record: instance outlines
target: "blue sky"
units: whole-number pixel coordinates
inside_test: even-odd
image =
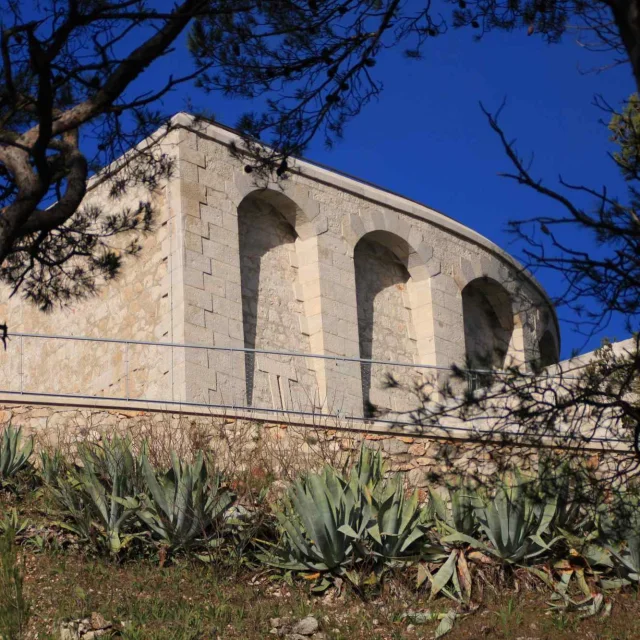
[[[490,130],[478,104],[481,100],[491,111],[507,98],[502,124],[517,141],[523,156],[535,151],[534,173],[553,185],[559,173],[570,182],[598,187],[604,184],[623,197],[625,188],[607,154],[612,148],[600,120],[605,115],[591,104],[597,92],[617,106],[633,89],[632,77],[626,65],[597,73],[589,71],[608,62],[606,56],[585,51],[570,34],[558,45],[549,45],[522,32],[488,34],[480,43],[473,40],[473,30],[451,30],[426,48],[424,61],[408,61],[398,52],[388,52],[381,57],[375,69],[385,86],[382,96],[346,127],[345,137],[331,151],[324,148],[321,139],[311,146],[305,156],[413,198],[454,218],[485,235],[517,257],[521,248],[505,230],[508,220],[531,217],[552,209],[554,203],[496,175],[510,166],[494,133]],[[165,111],[183,110],[186,93],[196,106],[212,111],[219,122],[233,126],[250,104],[213,95],[206,96],[191,89],[165,99]],[[570,316],[560,308],[564,358],[574,349],[582,351],[597,347],[602,337],[624,338],[626,333],[621,322],[615,322],[588,342],[562,319]],[[165,78],[171,67],[187,63],[186,51],[152,68],[146,81],[154,83],[159,69]],[[557,290],[557,276],[540,272],[539,279],[552,296]]]

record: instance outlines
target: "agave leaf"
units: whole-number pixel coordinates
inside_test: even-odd
[[[457,572],[458,579],[463,597],[465,602],[469,601],[471,597],[472,585],[472,580],[470,571],[464,554],[462,550],[458,551]]]
[[[600,586],[605,590],[615,590],[631,584],[629,580],[622,578],[617,579],[600,579]]]
[[[355,531],[353,529],[350,525],[346,524],[339,527],[338,531],[352,538],[357,539],[359,538],[359,534]]]
[[[381,547],[383,544],[382,538],[379,530],[379,526],[377,523],[367,529],[369,534],[377,544]]]
[[[401,554],[408,550],[414,542],[425,536],[424,532],[417,528],[414,528],[412,532],[407,535],[399,550]]]
[[[416,588],[419,588],[428,579],[432,579],[432,575],[428,568],[425,564],[421,563],[418,565],[418,569],[416,583]]]
[[[555,591],[556,589],[556,584],[552,577],[544,571],[535,567],[526,567],[527,571],[541,580],[548,586]]]
[[[446,616],[442,619],[435,632],[435,640],[442,637],[448,633],[453,629],[457,615],[455,610],[452,609],[447,612]]]
[[[311,589],[312,592],[317,593],[323,593],[332,585],[331,581],[327,580],[326,578],[322,578],[321,580],[314,585]]]
[[[33,450],[33,437],[29,438],[23,445],[22,438],[22,428],[15,429],[11,424],[5,426],[0,443],[0,480],[12,480],[17,474],[28,466]]]
[[[463,542],[468,544],[472,547],[477,549],[481,549],[488,552],[493,552],[493,550],[480,540],[464,534],[456,532],[446,536],[442,538],[442,543]]]
[[[455,566],[457,554],[455,550],[451,552],[449,557],[445,563],[433,577],[430,595],[430,599],[432,599],[442,590],[452,577],[455,571]]]
[[[588,597],[591,596],[591,590],[585,579],[584,574],[584,570],[581,568],[576,568],[576,576],[578,584],[584,595]]]
[[[142,458],[142,467],[145,481],[154,501],[161,510],[166,516],[170,516],[170,510],[164,489],[157,480],[156,475],[150,464],[147,456],[143,453]]]

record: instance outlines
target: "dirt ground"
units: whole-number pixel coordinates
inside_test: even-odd
[[[446,612],[453,604],[444,597],[429,604],[426,593],[417,593],[395,579],[389,579],[382,590],[363,598],[348,588],[330,590],[323,596],[311,595],[307,584],[290,583],[269,572],[256,572],[246,568],[224,573],[202,563],[185,561],[160,568],[156,559],[118,564],[99,559],[90,559],[65,551],[56,552],[28,553],[24,556],[25,592],[32,608],[28,638],[58,638],[61,620],[84,618],[94,611],[117,623],[126,623],[123,638],[151,640],[244,639],[272,638],[270,620],[274,618],[300,619],[310,614],[317,618],[321,630],[330,640],[432,638],[438,623],[412,624],[411,612],[435,611]],[[453,630],[445,637],[454,640],[488,638],[522,640],[553,640],[579,637],[585,640],[629,640],[640,638],[640,604],[635,594],[613,594],[611,616],[581,620],[574,614],[551,613],[547,605],[549,593],[528,588],[501,593],[500,597],[486,591],[475,612],[458,617]]]

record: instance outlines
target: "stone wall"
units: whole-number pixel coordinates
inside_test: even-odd
[[[276,183],[246,171],[248,160],[230,152],[230,145],[239,141],[235,134],[214,124],[197,123],[183,113],[173,118],[177,128],[163,140],[162,147],[175,161],[175,172],[153,194],[127,192],[129,202],[151,197],[157,212],[157,229],[145,238],[140,256],[126,263],[121,279],[103,288],[96,297],[47,315],[5,295],[1,309],[12,331],[150,341],[158,344],[148,345],[13,338],[0,365],[0,390],[170,401],[183,404],[268,409],[286,417],[286,410],[364,420],[371,403],[392,413],[411,409],[416,400],[412,393],[383,386],[388,373],[406,384],[445,374],[452,364],[463,364],[474,339],[480,347],[495,342],[495,318],[481,323],[473,306],[464,308],[463,296],[470,286],[484,293],[509,341],[505,348],[508,362],[524,365],[539,357],[542,335],[552,334],[545,342],[545,360],[557,358],[558,337],[555,315],[542,289],[504,252],[484,238],[440,213],[356,180],[303,161],[293,161],[285,177]],[[96,184],[86,199],[107,208],[127,204],[110,202],[105,186]],[[319,354],[323,358],[243,352],[248,349]],[[360,357],[407,363],[409,367],[359,363]],[[161,346],[165,343],[189,344],[188,348]],[[476,334],[465,333],[465,318]]]
[[[154,230],[141,238],[141,250],[137,256],[125,259],[121,277],[101,288],[96,296],[68,302],[45,313],[3,288],[0,294],[0,317],[8,324],[10,336],[8,346],[0,362],[0,389],[8,391],[37,391],[62,394],[82,394],[106,397],[139,397],[143,392],[147,398],[166,398],[172,395],[171,353],[168,349],[118,344],[11,337],[13,333],[26,333],[166,342],[172,341],[172,325],[171,272],[172,266],[171,229],[176,219],[169,205],[169,184],[165,183],[152,192],[129,189],[124,197],[116,198],[109,195],[109,184],[97,184],[89,190],[84,206],[100,206],[108,213],[135,206],[141,201],[149,201],[155,211]],[[116,248],[131,240],[131,236],[114,238],[112,244]]]
[[[541,454],[554,456],[559,464],[563,460],[574,462],[581,457],[593,470],[636,469],[634,453],[617,453],[611,450],[570,449],[509,446],[503,441],[494,443],[424,437],[399,433],[387,433],[323,424],[297,424],[211,415],[179,414],[133,410],[0,404],[0,432],[7,423],[23,428],[24,435],[34,437],[37,450],[57,447],[72,458],[78,442],[99,440],[117,433],[130,439],[135,448],[148,443],[150,456],[158,463],[168,464],[172,449],[184,460],[189,460],[199,449],[212,452],[218,468],[233,477],[291,479],[304,472],[320,468],[328,463],[340,468],[356,459],[362,446],[381,451],[388,470],[404,474],[408,487],[423,488],[438,479],[446,478],[458,480],[464,475],[495,480],[495,474],[515,465],[522,470],[535,469]]]
[[[357,245],[354,252],[360,354],[362,358],[411,364],[419,361],[412,315],[408,302],[408,283],[410,275],[393,252],[382,244],[364,237]],[[409,402],[398,397],[386,384],[386,377],[390,367],[380,364],[361,364],[361,373],[365,410],[388,411],[401,411],[416,408]],[[419,374],[412,368],[394,367],[392,373],[398,383],[411,385]],[[373,406],[367,408],[368,401]]]
[[[249,199],[239,208],[240,262],[244,334],[244,347],[255,349],[310,353],[309,338],[300,331],[300,319],[304,312],[302,302],[294,297],[297,280],[295,234],[290,225],[271,204]],[[246,397],[248,405],[290,409],[308,407],[307,394],[312,398],[317,397],[317,384],[314,371],[308,369],[306,359],[268,354],[246,353],[245,368],[247,378]]]
[[[243,306],[230,299],[227,288],[206,286],[209,276],[233,283],[248,279],[246,262],[239,258],[245,244],[244,211],[260,202],[274,212],[271,223],[280,239],[272,238],[262,221],[261,232],[266,243],[280,242],[266,256],[282,256],[278,270],[260,271],[261,287],[277,292],[278,305],[293,291],[298,304],[285,304],[298,318],[298,329],[292,321],[285,323],[288,334],[283,342],[281,320],[266,324],[261,343],[263,349],[295,344],[319,354],[341,358],[364,358],[375,351],[381,359],[438,367],[441,376],[453,363],[464,365],[466,353],[462,292],[468,284],[487,289],[487,300],[505,299],[509,337],[502,363],[521,364],[539,358],[539,342],[545,331],[556,332],[555,316],[542,290],[507,255],[480,236],[440,214],[377,189],[304,162],[296,162],[285,179],[276,184],[245,171],[247,161],[229,153],[226,146],[236,139],[233,134],[211,124],[185,128],[177,149],[183,170],[181,188],[188,197],[182,208],[185,224],[200,239],[186,247],[184,265],[193,283],[185,287],[185,300],[205,313],[205,328],[185,321],[185,334],[204,344],[227,347],[251,345],[251,327],[245,324],[242,336],[236,327],[243,321]],[[307,400],[302,410],[331,412],[344,416],[366,416],[368,401],[393,411],[407,410],[415,400],[413,395],[381,388],[387,372],[407,380],[422,379],[414,368],[404,369],[326,359],[278,372],[280,381],[306,370],[316,374],[306,378]],[[205,374],[199,366],[187,375],[188,397],[221,398],[220,385],[229,404],[247,406],[247,379],[256,365],[242,356],[215,365],[216,373]],[[272,392],[276,385],[273,371],[270,390],[262,395],[275,410],[283,407],[283,392]],[[207,323],[208,312],[218,314],[219,321]],[[367,255],[370,265],[357,265]],[[371,247],[377,247],[377,258],[373,261]]]

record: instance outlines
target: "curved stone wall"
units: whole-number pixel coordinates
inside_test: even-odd
[[[180,126],[165,138],[162,148],[175,159],[176,173],[154,194],[158,212],[158,230],[146,240],[140,258],[127,263],[123,279],[106,287],[94,301],[45,316],[14,299],[3,305],[12,330],[148,340],[199,345],[209,349],[106,345],[101,350],[80,342],[60,350],[53,343],[42,352],[43,367],[29,378],[30,391],[48,391],[52,381],[70,380],[73,392],[229,406],[365,417],[375,408],[386,413],[409,411],[416,403],[415,396],[387,385],[388,375],[407,385],[421,384],[429,377],[445,377],[453,364],[476,367],[529,366],[535,360],[549,365],[558,359],[559,338],[555,314],[543,290],[513,259],[483,237],[446,216],[401,197],[308,162],[295,161],[284,180],[269,183],[245,171],[247,162],[229,149],[240,140],[229,130],[179,114],[173,122]],[[18,371],[14,350],[1,368],[2,390],[16,384]],[[99,186],[87,198],[105,202]],[[324,358],[295,357],[294,352],[318,354]],[[286,351],[282,356],[264,351]]]

